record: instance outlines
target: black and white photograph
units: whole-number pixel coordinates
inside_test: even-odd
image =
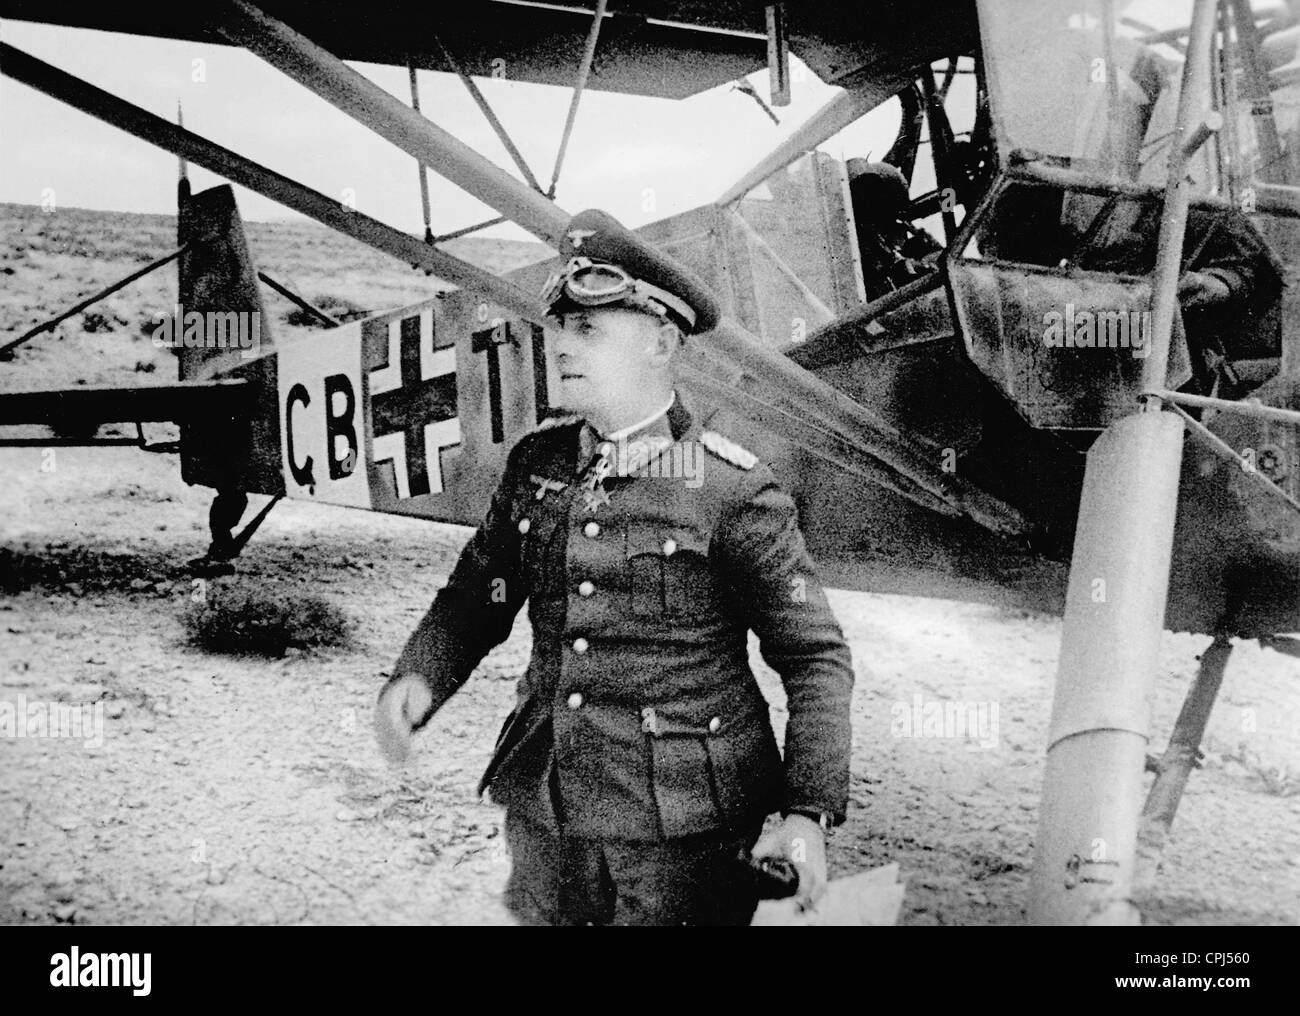
[[[1266,980],[1232,930],[1300,926],[1300,0],[680,0],[368,0],[219,0],[171,5],[0,0],[0,922],[50,946],[32,977],[43,986],[150,995],[150,954],[97,952],[94,929],[275,928],[490,926],[1082,927],[1203,929],[1174,948],[1148,931],[1088,968],[1111,996],[1168,988],[1238,999]]]

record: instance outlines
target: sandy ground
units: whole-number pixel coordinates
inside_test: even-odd
[[[46,454],[35,448],[2,451],[4,545],[31,587],[0,598],[0,701],[101,703],[104,739],[0,738],[0,921],[8,923],[496,923],[508,920],[497,899],[507,870],[497,810],[472,791],[527,657],[530,636],[523,620],[419,739],[417,753],[404,771],[389,770],[377,757],[369,732],[370,709],[383,674],[452,564],[466,529],[296,503],[278,506],[232,577],[197,587],[182,564],[205,548],[207,491],[182,484],[173,458],[126,450],[59,449],[51,472]],[[832,600],[853,648],[857,676],[851,817],[830,844],[832,875],[897,860],[907,881],[903,921],[910,924],[1015,924],[1023,921],[1060,621],[938,601],[836,591]],[[1300,922],[1300,689],[1296,662],[1246,643],[1233,656],[1207,742],[1207,762],[1192,778],[1160,881],[1143,899],[1150,919],[1177,924]],[[239,583],[316,593],[339,605],[359,625],[353,646],[274,659],[212,656],[185,646],[181,618],[192,597]],[[999,707],[995,738],[899,737],[892,707],[956,699]],[[1166,635],[1152,719],[1163,743],[1205,640]],[[756,660],[779,728],[783,717],[779,681]]]

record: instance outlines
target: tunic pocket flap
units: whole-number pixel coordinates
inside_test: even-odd
[[[648,707],[642,710],[642,731],[655,738],[702,738],[710,736],[721,731],[722,727],[721,719],[717,718],[716,730],[710,727],[710,721],[699,723],[684,722],[665,717],[652,707]]]
[[[666,524],[641,523],[629,526],[627,537],[627,558],[648,554],[664,558],[671,558],[680,553],[689,552],[708,557],[708,540],[692,529]]]
[[[709,738],[724,735],[741,724],[760,725],[766,724],[766,711],[757,709],[743,693],[699,708],[682,708],[680,704],[668,703],[658,706],[645,706],[640,711],[642,732],[656,738]]]

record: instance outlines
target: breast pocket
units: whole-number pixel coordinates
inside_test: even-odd
[[[707,538],[694,529],[651,524],[633,524],[628,531],[627,558],[631,614],[644,617],[671,617],[685,615],[695,601],[708,593],[712,579],[709,567]]]

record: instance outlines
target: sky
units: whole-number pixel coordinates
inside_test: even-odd
[[[409,233],[423,234],[415,160],[253,55],[239,49],[0,20],[0,39],[160,116],[173,119],[180,101],[186,128],[341,201],[354,195],[356,209]],[[600,206],[632,228],[710,202],[840,90],[823,83],[795,59],[792,65],[792,104],[776,111],[782,125],[774,125],[755,101],[727,84],[679,101],[588,91],[584,95],[555,200],[569,212]],[[51,191],[58,206],[173,214],[177,164],[174,156],[12,80],[0,76],[0,201],[39,205]],[[570,89],[494,79],[476,80],[541,182],[549,181],[570,98]],[[420,71],[419,84],[423,114],[514,175],[520,174],[461,82],[452,75]],[[823,147],[839,156],[883,155],[898,128],[893,101],[856,123]],[[429,173],[434,232],[444,233],[491,217],[496,213],[446,180]],[[298,219],[297,213],[237,186],[237,200],[246,221]],[[407,69],[359,63],[350,66],[409,104]],[[222,181],[193,165],[189,174],[196,191]],[[479,234],[524,239],[529,235],[511,223]],[[761,96],[768,96],[768,74],[764,69],[748,78]]]

